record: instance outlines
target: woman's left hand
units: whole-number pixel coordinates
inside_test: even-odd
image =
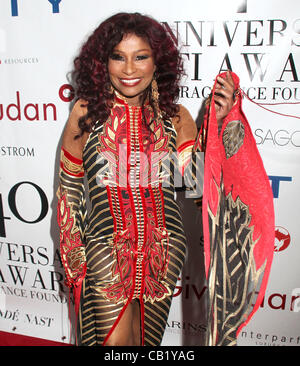
[[[234,103],[234,94],[235,90],[234,83],[231,74],[228,70],[225,77],[227,78],[219,77],[217,78],[217,82],[215,90],[215,94],[214,101],[215,99],[216,116],[219,126],[222,124],[222,121],[227,115],[230,111]]]

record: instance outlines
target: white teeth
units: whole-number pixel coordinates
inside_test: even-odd
[[[137,83],[140,79],[133,79],[129,80],[125,79],[121,79],[122,83],[130,85]]]

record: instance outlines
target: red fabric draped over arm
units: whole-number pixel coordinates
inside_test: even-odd
[[[274,216],[273,197],[270,183],[248,122],[242,110],[242,97],[238,92],[233,108],[224,120],[220,134],[218,130],[214,99],[215,85],[204,123],[207,135],[206,139],[203,202],[203,219],[205,262],[206,273],[209,285],[209,337],[208,344],[213,345],[234,345],[241,328],[247,324],[262,302],[265,292],[273,258],[275,229],[274,224]],[[239,90],[239,78],[232,73],[236,90]]]

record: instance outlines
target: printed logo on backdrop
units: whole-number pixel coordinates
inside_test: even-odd
[[[179,276],[173,295],[173,299],[177,298],[181,300],[182,306],[190,306],[190,304],[201,306],[201,302],[205,301],[205,297],[207,294],[207,286],[198,284],[191,279],[187,274],[184,278],[184,282],[180,281],[182,280]],[[180,319],[180,313],[178,317],[173,316],[169,317],[167,324],[166,333],[179,334],[186,336],[193,336],[197,337],[202,336],[206,331],[207,326],[201,322],[201,319],[193,319],[188,321],[187,319]]]
[[[43,1],[48,1],[50,4],[50,10],[53,14],[61,12],[59,7],[62,0],[45,0]],[[11,0],[11,15],[14,17],[19,16],[19,10],[18,3],[19,5],[19,0]]]
[[[8,104],[0,103],[0,121],[3,120],[14,122],[22,122],[26,121],[31,122],[39,121],[50,122],[59,120],[58,113],[59,109],[55,102],[51,102],[43,103],[34,101],[26,102],[23,99],[22,91],[16,91],[14,96]],[[66,102],[70,102],[74,97],[74,90],[72,86],[68,84],[64,84],[58,88],[58,95],[61,101]]]
[[[272,333],[263,331],[242,330],[240,336],[240,340],[249,342],[254,345],[259,346],[300,346],[300,336],[290,336],[289,334],[276,332]]]
[[[31,57],[9,57],[1,59],[0,62],[1,65],[19,65],[17,64],[26,65],[30,65],[37,64],[39,63],[39,59],[37,57],[33,56]]]
[[[51,10],[53,14],[59,13],[60,11],[60,7],[59,7],[62,0],[45,0],[43,1],[47,1],[51,4],[52,8]],[[247,11],[247,0],[240,0],[239,3],[239,5],[237,5],[237,12],[240,13],[246,13]],[[11,0],[11,15],[13,16],[17,16],[19,15],[18,6],[18,0]]]
[[[268,176],[268,177],[271,182],[271,186],[273,194],[273,198],[279,198],[279,195],[280,189],[282,186],[282,184],[287,184],[287,182],[292,182],[292,177],[286,176],[270,176],[272,175]]]
[[[51,331],[58,334],[62,333],[62,305],[66,305],[68,301],[65,291],[63,270],[58,249],[48,244],[49,238],[49,233],[45,235],[45,242],[31,242],[29,237],[24,236],[22,241],[12,240],[13,230],[21,231],[23,227],[28,228],[42,224],[48,216],[49,204],[45,191],[41,185],[20,179],[17,183],[7,187],[7,191],[0,191],[0,319],[3,330],[21,333],[25,331],[32,335],[32,331],[39,332],[43,329],[47,330],[47,339]],[[66,120],[60,116],[61,110],[59,102],[70,102],[73,98],[71,85],[58,85],[56,96],[50,95],[46,102],[24,89],[21,84],[16,90],[8,89],[0,103],[0,122],[9,122],[12,126],[23,122],[52,124],[57,127],[56,121]],[[0,68],[15,68],[22,67],[26,70],[31,70],[40,63],[40,56],[29,54],[7,54],[8,46],[8,37],[6,31],[0,29]],[[6,144],[0,147],[0,158],[36,158],[36,152],[33,146]],[[15,17],[22,16],[22,10],[28,3],[15,0],[8,1],[11,5],[11,15]],[[49,13],[59,13],[61,1],[49,0]],[[64,336],[56,340],[65,340]],[[53,304],[53,310],[48,309]],[[58,309],[54,308],[57,303]]]
[[[290,21],[286,19],[244,19],[244,14],[247,14],[247,0],[242,0],[231,5],[233,13],[240,14],[241,18],[221,21],[211,20],[186,21],[176,20],[172,23],[162,22],[177,44],[181,43],[190,52],[183,52],[183,56],[188,66],[193,70],[190,74],[189,85],[181,85],[180,98],[206,98],[210,92],[210,86],[198,86],[207,72],[203,66],[209,51],[218,47],[229,48],[229,52],[212,59],[215,66],[214,75],[227,69],[232,70],[241,69],[242,76],[247,75],[249,83],[270,81],[274,86],[245,86],[243,89],[250,99],[260,101],[270,100],[275,101],[300,101],[300,92],[297,86],[293,87],[284,85],[300,81],[298,65],[300,64],[297,54],[297,49],[300,45],[300,19],[296,18]],[[288,51],[278,57],[274,57],[274,46],[279,47],[282,42],[289,44],[292,52]],[[49,11],[54,14],[59,13],[62,0],[43,0],[49,2]],[[19,16],[19,0],[11,0],[11,16]],[[240,52],[231,54],[230,50],[240,48]],[[10,62],[17,62],[11,58]]]
[[[191,71],[185,85],[181,85],[180,97],[184,99],[205,98],[210,94],[211,87],[200,83],[207,75],[206,65],[214,66],[215,70],[210,78],[221,72],[228,70],[237,71],[243,76],[243,81],[246,85],[241,87],[250,99],[260,102],[268,100],[275,102],[300,102],[300,90],[297,84],[290,84],[300,82],[299,56],[298,49],[300,45],[300,18],[289,20],[282,18],[268,19],[245,19],[244,15],[247,11],[247,1],[242,1],[237,12],[236,19],[224,20],[220,21],[214,20],[182,21],[177,19],[172,23],[162,22],[178,45],[182,45],[187,52],[182,53],[185,63]],[[274,50],[278,50],[282,43],[289,45],[288,51],[279,53],[278,57],[274,57]],[[218,49],[230,49],[224,54],[215,54],[213,50]],[[260,83],[269,84],[261,87]]]
[[[281,252],[287,249],[289,246],[291,242],[291,238],[290,234],[287,229],[284,228],[280,226],[276,226],[275,231],[275,240],[274,251],[277,252]]]
[[[47,215],[49,208],[48,200],[46,195],[42,188],[33,182],[24,181],[16,184],[12,187],[6,195],[2,192],[0,196],[0,256],[1,260],[0,279],[0,318],[4,320],[11,321],[18,327],[18,324],[29,324],[49,328],[54,325],[54,318],[51,316],[39,316],[36,314],[29,313],[17,307],[18,301],[15,299],[15,306],[6,307],[7,298],[24,299],[31,301],[67,304],[67,300],[64,294],[64,288],[63,281],[64,277],[58,249],[53,253],[53,250],[46,245],[41,244],[35,245],[13,242],[7,239],[10,233],[7,230],[7,221],[12,222],[10,229],[18,226],[38,224],[44,220]],[[26,200],[30,200],[30,213],[22,203]]]
[[[267,129],[259,128],[254,131],[254,135],[257,145],[266,145],[274,147],[279,147],[283,148],[285,147],[300,148],[300,130],[296,130],[278,129]]]
[[[32,182],[24,181],[16,184],[11,188],[7,196],[7,202],[12,214],[13,214],[14,218],[24,223],[31,224],[35,224],[43,220],[47,215],[49,206],[47,197],[44,191],[36,184]],[[30,199],[31,205],[30,210],[33,210],[35,206],[40,206],[40,211],[36,218],[26,218],[22,212],[22,203],[20,208],[19,205],[23,202],[24,198],[20,197],[20,193],[21,194],[28,196],[30,191]],[[10,220],[12,217],[5,216],[3,207],[2,194],[0,194],[0,237],[6,237],[5,220]],[[25,186],[27,187],[27,191],[21,190]],[[28,191],[28,186],[30,187]]]
[[[35,149],[34,147],[22,146],[0,146],[0,156],[3,157],[22,157],[20,158],[26,157],[30,158],[35,157]]]
[[[290,313],[295,312],[300,312],[300,288],[295,288],[290,291],[282,292],[278,292],[266,293],[261,303],[260,308],[264,310],[280,312],[286,312]]]
[[[168,333],[179,334],[187,336],[193,336],[198,337],[204,333],[205,333],[207,329],[207,325],[196,321],[187,321],[180,319],[175,319],[171,317],[171,318],[168,319],[166,328],[166,332]]]

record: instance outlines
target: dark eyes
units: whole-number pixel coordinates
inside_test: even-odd
[[[145,60],[149,58],[149,56],[147,55],[140,55],[135,58],[139,61],[141,60]]]
[[[125,59],[125,57],[119,54],[115,53],[114,53],[110,56],[110,60],[111,59],[115,61],[124,61]],[[147,55],[138,55],[137,57],[136,55],[136,60],[139,61],[145,60],[149,58],[151,56]]]
[[[123,59],[124,58],[120,55],[115,53],[111,55],[110,58],[111,59],[115,61],[122,61]]]

